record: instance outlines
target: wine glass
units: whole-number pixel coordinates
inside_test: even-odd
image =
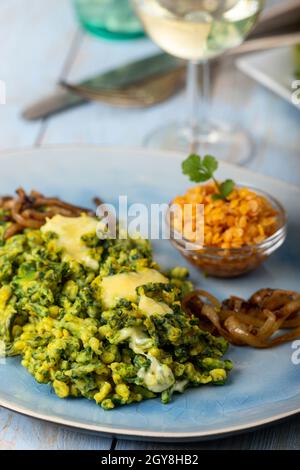
[[[134,8],[149,36],[165,51],[175,56],[188,61],[187,76],[187,90],[189,105],[189,115],[185,122],[177,122],[171,123],[153,132],[146,140],[145,145],[168,149],[181,150],[187,152],[203,152],[215,155],[219,158],[237,163],[243,163],[249,159],[253,150],[252,140],[248,132],[241,128],[231,126],[220,122],[209,115],[209,99],[210,77],[209,60],[220,55],[227,50],[240,45],[256,23],[266,0],[132,0]],[[202,117],[199,116],[199,103],[202,98]],[[200,70],[199,64],[201,64],[202,77],[200,82],[199,77]]]

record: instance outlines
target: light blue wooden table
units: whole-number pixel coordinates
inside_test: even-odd
[[[140,145],[147,132],[186,110],[183,94],[159,106],[144,110],[129,110],[113,108],[103,104],[90,104],[40,122],[26,123],[20,117],[20,112],[25,105],[52,90],[55,84],[62,77],[74,81],[80,78],[142,56],[156,49],[148,40],[128,42],[106,42],[81,34],[74,19],[69,0],[2,0],[0,6],[0,80],[6,81],[7,93],[7,104],[0,106],[0,150],[26,146],[41,146],[60,143],[69,143],[134,146]],[[256,155],[249,166],[253,169],[300,185],[300,111],[243,75],[230,63],[222,67],[214,84],[213,97],[216,102],[223,103],[222,114],[242,123],[251,130],[258,144]],[[173,449],[174,445],[131,442],[88,435],[18,415],[0,408],[0,449]],[[176,446],[183,449],[300,449],[300,417],[295,417],[283,423],[248,434],[206,443]]]

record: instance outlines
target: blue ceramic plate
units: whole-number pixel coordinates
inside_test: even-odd
[[[0,405],[30,416],[73,427],[107,434],[156,440],[183,441],[204,439],[253,428],[300,412],[300,365],[294,365],[291,359],[293,351],[290,343],[274,349],[263,351],[246,348],[231,347],[227,355],[236,363],[229,382],[225,387],[206,386],[175,396],[171,404],[163,406],[159,400],[150,400],[110,411],[105,411],[85,399],[58,399],[48,385],[38,385],[21,365],[18,358],[8,359],[0,367]],[[80,146],[27,150],[2,154],[0,181],[2,194],[11,193],[20,185],[28,189],[34,188],[50,195],[57,195],[69,201],[88,206],[93,196],[97,195],[110,202],[116,202],[118,194],[128,195],[129,202],[168,202],[175,195],[184,191],[190,183],[180,174],[181,155],[141,149],[104,149]],[[205,278],[191,267],[191,276],[196,284],[222,298],[234,294],[247,297],[261,287],[300,289],[300,253],[299,240],[300,226],[299,211],[300,189],[238,167],[222,164],[219,174],[262,189],[279,198],[286,208],[289,216],[289,233],[285,245],[268,260],[265,265],[250,275],[233,280],[220,280]],[[156,258],[163,268],[186,263],[167,241],[158,241],[153,244]]]

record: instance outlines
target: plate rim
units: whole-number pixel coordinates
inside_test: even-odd
[[[9,157],[27,152],[32,152],[37,153],[41,151],[60,151],[64,150],[71,151],[77,151],[85,148],[88,150],[113,153],[129,152],[137,154],[143,153],[151,155],[155,152],[163,157],[174,158],[174,156],[178,158],[182,158],[186,157],[186,153],[178,151],[168,150],[164,150],[153,148],[148,148],[141,146],[123,146],[119,145],[113,146],[103,146],[95,144],[80,143],[76,144],[50,144],[39,146],[28,146],[13,148],[0,149],[0,159]],[[244,166],[221,160],[219,160],[220,165],[230,168],[240,169],[252,176],[260,176],[269,181],[282,186],[287,190],[292,190],[300,193],[300,185],[282,180],[278,178],[255,171]]]
[[[291,94],[293,90],[286,87],[276,80],[272,75],[268,74],[263,70],[259,68],[253,63],[253,59],[260,56],[273,54],[279,50],[284,51],[290,49],[284,45],[283,47],[278,47],[271,51],[267,51],[252,53],[247,56],[237,59],[236,62],[237,68],[242,72],[275,94],[283,99],[291,105],[298,109],[300,107],[291,100]]]
[[[206,440],[249,431],[269,424],[274,423],[295,415],[300,414],[300,407],[270,416],[262,419],[250,420],[248,423],[225,427],[213,430],[184,432],[169,432],[151,431],[126,428],[117,429],[108,425],[85,424],[75,420],[71,421],[67,419],[54,416],[49,416],[43,413],[36,412],[10,402],[4,399],[0,398],[0,406],[29,417],[79,430],[83,430],[104,435],[119,436],[130,438],[152,439],[153,440],[158,439],[161,441],[174,441],[181,442],[194,440]],[[25,146],[25,147],[2,149],[0,151],[0,159],[10,158],[13,155],[20,155],[23,153],[37,153],[45,151],[77,151],[85,149],[88,151],[96,151],[117,154],[128,152],[135,154],[139,154],[150,155],[154,153],[168,158],[181,157],[185,155],[181,152],[130,146],[104,146],[92,144],[78,143],[80,144],[52,144],[39,147]],[[254,176],[259,175],[271,182],[280,185],[289,191],[294,191],[300,194],[300,186],[280,180],[271,176],[265,175],[235,164],[221,161],[221,166],[238,168],[250,175]]]
[[[89,424],[83,424],[80,422],[67,420],[67,419],[54,417],[28,410],[21,406],[12,405],[5,400],[0,399],[0,406],[4,408],[32,418],[38,419],[42,421],[60,425],[77,430],[83,430],[98,434],[114,436],[119,436],[131,438],[137,437],[145,439],[153,439],[157,438],[161,441],[174,441],[205,440],[216,438],[225,437],[229,435],[242,433],[248,431],[254,430],[261,427],[278,422],[286,418],[300,414],[300,408],[275,415],[271,417],[253,421],[247,424],[241,425],[230,426],[216,430],[209,431],[177,432],[165,432],[141,430],[134,430],[126,428],[115,429],[114,427]]]

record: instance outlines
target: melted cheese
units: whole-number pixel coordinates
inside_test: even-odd
[[[150,358],[151,364],[149,369],[141,368],[138,373],[138,377],[142,379],[145,387],[151,391],[155,393],[160,393],[169,388],[175,383],[175,379],[172,370],[166,365],[161,363],[154,357],[150,355],[146,355],[149,360]]]
[[[172,391],[175,392],[183,393],[187,384],[188,384],[188,380],[182,380],[180,381],[176,381],[172,388]]]
[[[104,277],[101,283],[102,301],[105,308],[113,308],[120,298],[124,298],[131,301],[135,301],[137,297],[136,290],[137,287],[150,283],[169,283],[168,279],[156,270],[147,268],[145,268],[137,272],[132,272],[117,274],[112,276]]]
[[[46,224],[41,229],[42,233],[53,232],[58,235],[58,238],[54,240],[58,247],[63,249],[64,251],[65,258],[70,258],[92,269],[96,270],[99,266],[97,261],[90,256],[90,249],[85,245],[81,239],[82,236],[92,233],[96,233],[96,230],[98,222],[95,218],[84,215],[72,218],[57,215],[52,218],[47,220]]]
[[[164,315],[168,313],[172,313],[173,311],[172,310],[166,303],[162,302],[158,302],[154,300],[153,299],[143,295],[140,299],[138,307],[141,312],[148,316],[154,315],[155,314],[160,315]]]
[[[137,354],[144,354],[144,351],[150,348],[153,344],[151,338],[144,333],[140,328],[136,327],[127,327],[120,330],[118,338],[118,343],[129,339],[129,347]]]
[[[151,364],[149,368],[147,369],[143,367],[139,370],[137,375],[142,381],[144,386],[155,393],[160,393],[175,384],[175,379],[172,370],[166,365],[159,362],[157,358],[146,352],[153,344],[152,339],[148,336],[138,327],[127,327],[119,331],[118,343],[129,339],[129,347],[137,354],[141,354],[150,360]]]

